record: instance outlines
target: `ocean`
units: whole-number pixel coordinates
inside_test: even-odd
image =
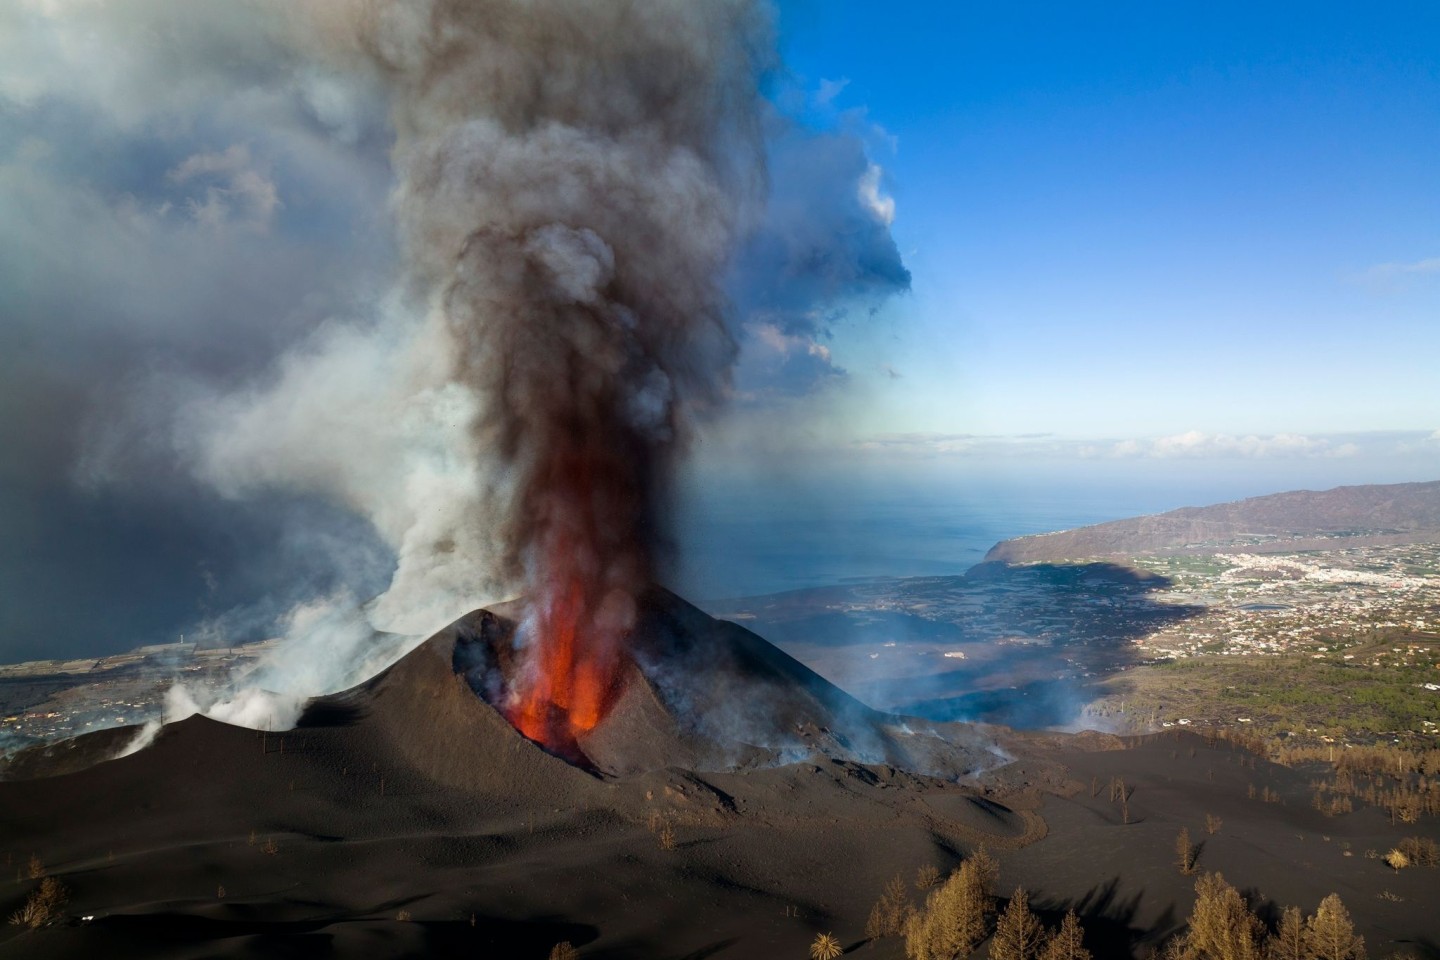
[[[729,483],[691,491],[678,512],[678,557],[668,580],[684,595],[698,601],[760,595],[874,578],[958,575],[971,568],[999,540],[1274,492],[1285,488],[1266,485],[1264,480],[1232,482],[1182,481],[1171,476],[1161,480],[1144,478],[1098,482],[992,480],[946,483],[764,485],[757,483]]]

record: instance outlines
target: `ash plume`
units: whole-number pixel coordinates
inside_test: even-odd
[[[654,552],[664,537],[662,506],[675,454],[693,417],[723,397],[736,349],[726,323],[722,280],[748,213],[758,208],[763,180],[758,84],[769,25],[753,2],[540,3],[360,3],[340,24],[332,7],[318,11],[318,23],[329,36],[369,60],[389,79],[395,128],[396,212],[412,281],[429,303],[446,348],[447,376],[479,401],[467,440],[476,459],[500,464],[503,479],[498,568],[502,581],[519,585],[531,603],[523,638],[530,651],[526,674],[513,694],[512,717],[528,735],[547,741],[593,726],[605,710],[638,594],[654,577]]]
[[[166,610],[177,629],[221,643],[284,632],[286,639],[242,685],[290,695],[331,692],[359,681],[468,608],[519,594],[538,598],[521,638],[557,637],[565,670],[533,669],[560,687],[538,692],[531,721],[543,728],[580,678],[598,710],[640,587],[665,574],[671,473],[698,421],[735,396],[752,405],[831,389],[846,376],[823,342],[852,299],[868,307],[910,282],[888,230],[893,210],[860,138],[840,129],[817,134],[786,115],[773,88],[791,83],[774,55],[773,9],[755,0],[392,2],[388,0],[193,0],[183,8],[152,0],[125,7],[0,0],[8,60],[0,69],[0,132],[15,128],[26,149],[0,158],[0,197],[76,195],[83,203],[36,205],[25,235],[0,229],[0,251],[37,251],[24,280],[20,332],[59,357],[121,356],[119,364],[51,368],[76,414],[49,433],[77,448],[32,483],[125,502],[159,489],[165,502],[128,541],[228,543],[242,510],[276,544],[209,566],[191,610]],[[108,180],[101,159],[120,149],[132,160]],[[111,277],[156,278],[116,296]],[[65,245],[89,237],[83,256]],[[163,330],[136,321],[162,316]]]

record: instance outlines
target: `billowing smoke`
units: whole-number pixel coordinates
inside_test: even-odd
[[[155,520],[221,525],[223,503],[328,503],[364,520],[373,534],[359,551],[339,540],[341,524],[286,523],[287,557],[274,564],[276,583],[292,583],[291,566],[324,554],[335,569],[308,592],[206,618],[217,638],[240,620],[278,622],[289,639],[246,683],[292,696],[338,689],[397,656],[412,642],[479,604],[522,593],[534,601],[523,631],[532,673],[517,680],[512,718],[539,739],[562,738],[603,712],[638,590],[664,571],[671,473],[696,423],[730,396],[736,356],[755,355],[741,393],[752,404],[829,389],[846,377],[824,342],[848,300],[879,298],[909,285],[888,230],[893,208],[858,138],[840,129],[814,136],[767,100],[764,85],[789,82],[774,60],[772,10],[760,0],[316,0],[308,3],[192,1],[178,21],[170,4],[141,2],[121,17],[98,5],[0,0],[29,69],[0,72],[0,93],[30,134],[26,155],[0,162],[16,183],[41,176],[41,142],[95,127],[50,122],[56,103],[96,118],[109,140],[132,144],[137,173],[110,187],[101,179],[89,207],[114,218],[130,276],[157,276],[172,253],[217,250],[215,270],[186,273],[205,292],[226,269],[278,300],[223,321],[226,297],[198,296],[177,321],[206,363],[129,361],[86,417],[83,474],[94,491],[178,476],[165,490],[202,506]],[[380,297],[375,254],[349,259],[310,291],[272,284],[262,252],[323,242],[343,250],[375,223],[306,206],[318,183],[359,210],[374,211],[373,178],[319,175],[353,153],[357,171],[388,164],[399,279]],[[98,294],[72,312],[104,320],[106,338],[124,344],[130,322]],[[375,540],[395,559],[388,587],[375,596]],[[89,81],[67,56],[98,64],[106,82]],[[221,240],[256,250],[251,260],[227,256]],[[114,36],[114,60],[93,45],[94,36]],[[75,275],[56,269],[56,291],[75,289]],[[154,334],[130,348],[135,359],[162,338]]]
[[[594,726],[612,695],[624,637],[634,623],[636,595],[653,577],[653,552],[663,533],[661,509],[673,458],[691,415],[723,395],[735,350],[725,324],[721,282],[745,212],[758,202],[761,171],[757,79],[767,26],[752,2],[543,3],[431,3],[420,19],[397,20],[385,5],[359,40],[395,78],[397,208],[416,277],[432,288],[453,345],[451,377],[471,388],[482,404],[471,433],[481,456],[496,455],[508,474],[501,572],[523,583],[531,607],[522,636],[529,649],[528,671],[512,694],[512,717],[527,735],[552,743]]]
[[[365,57],[388,79],[396,136],[394,205],[414,293],[425,301],[442,362],[428,368],[436,383],[455,385],[473,406],[453,413],[467,429],[456,455],[499,470],[491,494],[496,571],[502,584],[518,584],[531,602],[523,637],[530,656],[512,694],[512,719],[530,736],[552,743],[595,725],[607,705],[638,595],[654,576],[654,552],[664,535],[662,507],[674,458],[693,415],[722,399],[736,350],[726,323],[723,281],[742,229],[764,198],[759,83],[769,24],[752,1],[596,3],[437,0],[430,3],[377,2],[319,8],[314,19],[334,52]],[[429,557],[451,551],[464,519],[452,516],[425,546]]]

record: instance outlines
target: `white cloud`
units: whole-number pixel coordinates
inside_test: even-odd
[[[1408,284],[1423,282],[1426,278],[1440,275],[1440,257],[1430,257],[1411,262],[1391,262],[1376,264],[1362,271],[1353,277],[1354,282],[1370,287],[1374,293],[1389,293],[1402,289]]]
[[[1150,439],[1122,441],[1111,447],[1111,455],[1116,457],[1179,458],[1267,458],[1274,457],[1353,456],[1358,450],[1354,444],[1339,444],[1328,438],[1286,433],[1267,435],[1246,435],[1214,434],[1191,430],[1178,434]]]
[[[846,77],[838,80],[831,80],[822,78],[819,83],[818,88],[814,96],[815,103],[822,106],[830,106],[843,90],[849,85],[850,81]]]
[[[235,145],[222,152],[200,153],[191,155],[167,174],[168,180],[181,186],[200,180],[204,187],[201,197],[189,197],[187,207],[196,222],[208,227],[219,227],[232,222],[240,223],[262,232],[268,231],[275,212],[281,205],[276,183],[257,169],[246,146]]]
[[[895,216],[895,200],[883,192],[881,184],[883,170],[879,165],[871,163],[861,178],[858,185],[858,195],[864,207],[872,213],[878,221],[888,226],[892,224]]]
[[[1141,443],[1136,440],[1126,440],[1115,443],[1110,452],[1114,455],[1123,457],[1140,456],[1143,452]],[[1085,449],[1093,452],[1086,455],[1101,455],[1101,448],[1088,444]]]
[[[1193,430],[1165,436],[1138,438],[1073,438],[1050,435],[980,435],[957,433],[904,433],[880,434],[859,440],[852,446],[859,451],[917,457],[962,456],[972,458],[1050,458],[1096,460],[1174,460],[1349,459],[1364,456],[1410,456],[1440,441],[1440,430],[1428,435],[1418,432],[1384,432],[1337,435],[1306,435],[1291,433],[1234,435]]]
[[[8,0],[0,4],[0,99],[28,108],[50,98],[93,104],[114,126],[139,128],[161,114],[183,123],[196,108],[213,103],[217,95],[250,94],[258,77],[296,61],[285,52],[297,19],[271,0],[236,2],[232,0],[130,0],[122,4],[81,0]]]
[[[757,320],[743,325],[739,369],[734,383],[733,398],[742,402],[753,402],[808,393],[842,380],[847,376],[846,370],[836,364],[829,348],[818,340],[815,330],[801,328],[788,331],[775,322]]]
[[[1440,257],[1431,257],[1412,262],[1393,262],[1380,264],[1373,266],[1366,271],[1366,276],[1371,279],[1384,279],[1407,275],[1423,275],[1440,273]]]
[[[787,334],[775,325],[767,323],[751,324],[747,329],[757,342],[776,354],[787,358],[797,354],[802,354],[814,357],[828,363],[830,359],[830,353],[827,347],[816,342],[811,337]]]
[[[922,432],[879,434],[859,441],[854,445],[858,450],[918,457],[956,456],[961,457],[1031,457],[1078,449],[1079,445],[1077,441],[1061,441],[1048,434],[1006,435],[984,435],[961,433]]]

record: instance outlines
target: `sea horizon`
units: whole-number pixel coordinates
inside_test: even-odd
[[[678,557],[667,579],[672,587],[695,602],[709,602],[879,579],[963,575],[1000,541],[1112,521],[1302,489],[1322,489],[1367,481],[1346,476],[1280,475],[1266,472],[1184,477],[1168,471],[1162,475],[1141,472],[1129,476],[897,481],[891,488],[874,482],[845,484],[733,482],[696,493],[685,504],[677,525]],[[1386,478],[1371,482],[1403,482]]]

